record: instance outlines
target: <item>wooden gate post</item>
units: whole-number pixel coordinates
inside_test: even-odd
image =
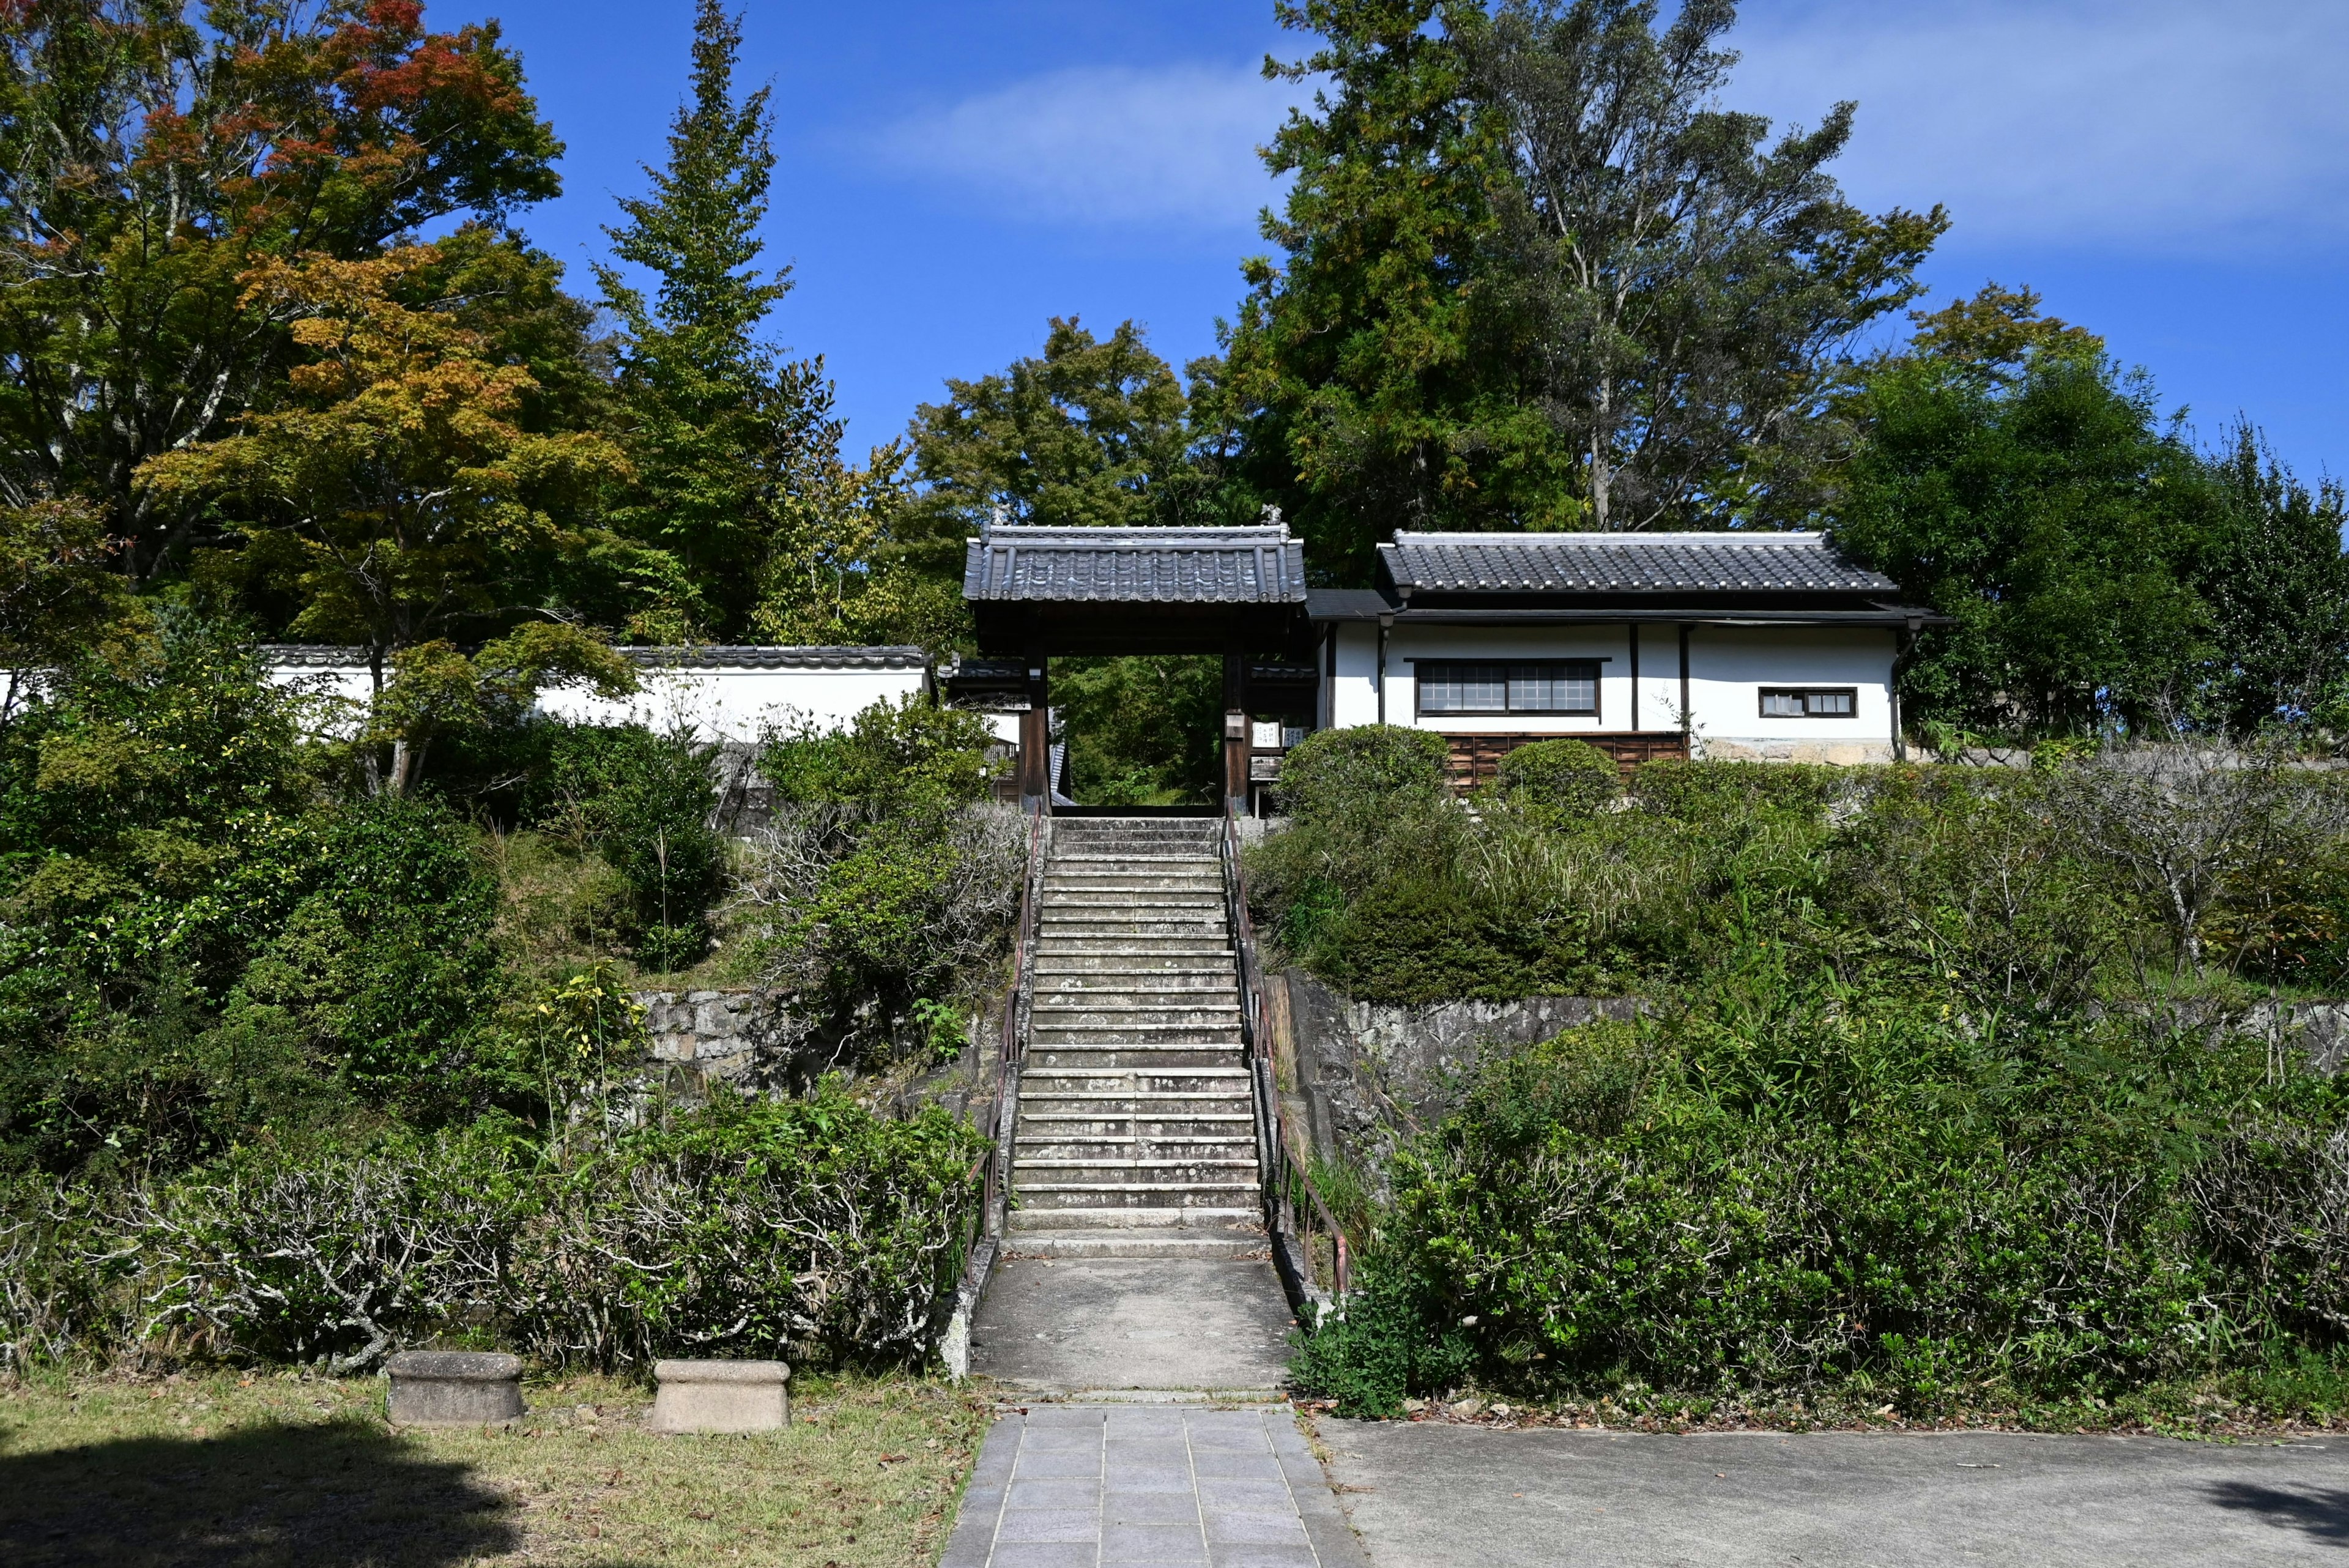
[[[1227,646],[1224,658],[1224,736],[1223,740],[1225,806],[1227,814],[1248,815],[1250,787],[1248,777],[1250,747],[1246,696],[1247,657],[1244,648],[1235,641]]]
[[[1028,709],[1021,713],[1019,771],[1020,806],[1023,812],[1050,815],[1051,783],[1050,775],[1050,722],[1048,665],[1044,654],[1030,651],[1027,665]]]

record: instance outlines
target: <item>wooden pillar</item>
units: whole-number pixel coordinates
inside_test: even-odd
[[[1027,670],[1028,710],[1021,714],[1019,774],[1021,810],[1050,815],[1051,783],[1050,775],[1050,721],[1048,664],[1042,652],[1031,650],[1028,657]]]
[[[1224,760],[1226,810],[1242,815],[1249,815],[1249,737],[1246,697],[1247,656],[1245,646],[1236,639],[1227,644],[1224,658],[1224,708],[1225,711]]]

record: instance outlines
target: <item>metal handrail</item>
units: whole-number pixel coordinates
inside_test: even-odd
[[[1277,1092],[1272,1038],[1264,1023],[1262,968],[1255,940],[1236,816],[1228,813],[1224,819],[1223,858],[1225,889],[1235,941],[1244,1047],[1250,1064],[1267,1220],[1274,1233],[1298,1236],[1308,1270],[1317,1269],[1314,1236],[1316,1226],[1330,1239],[1332,1295],[1341,1300],[1350,1291],[1352,1248],[1349,1238],[1335,1220],[1289,1137]]]
[[[1019,1074],[1025,1034],[1023,1023],[1031,1001],[1035,938],[1039,917],[1040,866],[1046,819],[1041,813],[1033,817],[1023,876],[1020,911],[1015,939],[1012,980],[1006,995],[997,1057],[998,1088],[988,1129],[989,1147],[981,1159],[985,1168],[981,1214],[987,1233],[999,1234],[1004,1227],[1005,1185],[1011,1158],[1010,1144],[1016,1132]]]

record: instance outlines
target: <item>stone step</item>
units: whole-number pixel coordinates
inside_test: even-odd
[[[1044,909],[1048,915],[1083,911],[1154,909],[1180,910],[1186,916],[1195,911],[1204,914],[1221,914],[1226,903],[1219,891],[1183,889],[1132,889],[1059,888],[1046,888]]]
[[[1071,1136],[1071,1129],[1056,1126],[1039,1127],[1030,1135],[1028,1119],[1022,1117],[1020,1135],[1015,1139],[1015,1158],[1021,1168],[1032,1171],[1076,1167],[1135,1171],[1154,1169],[1155,1161],[1199,1162],[1198,1168],[1231,1165],[1255,1169],[1254,1137],[1225,1135],[1129,1137],[1112,1135]]]
[[[1222,1207],[1208,1205],[1154,1206],[1128,1205],[1116,1208],[1035,1210],[1015,1207],[1007,1217],[1007,1229],[1014,1232],[1141,1229],[1220,1232],[1230,1234],[1261,1234],[1262,1207],[1253,1200]]]
[[[1211,977],[1224,983],[1236,983],[1236,963],[1231,950],[1205,950],[1194,952],[1166,952],[1160,949],[1148,952],[1098,952],[1047,950],[1040,944],[1036,960],[1036,972],[1040,979],[1055,981],[1063,976],[1099,977],[1109,980],[1195,980]]]
[[[1254,1203],[1261,1186],[1252,1177],[1225,1180],[1163,1183],[1110,1179],[1094,1181],[1019,1180],[1015,1168],[1014,1191],[1022,1211],[1043,1210],[1056,1211],[1179,1208],[1235,1210]]]
[[[1131,1043],[1071,1044],[1041,1042],[1030,1045],[1030,1061],[1033,1065],[1049,1068],[1124,1068],[1136,1069],[1217,1064],[1240,1060],[1239,1049],[1231,1044]]]
[[[1253,1111],[1237,1106],[1171,1112],[1160,1107],[1123,1111],[1107,1107],[1087,1109],[1066,1101],[1053,1101],[1044,1109],[1032,1109],[1023,1103],[1019,1116],[1018,1138],[1052,1143],[1055,1147],[1126,1142],[1141,1147],[1175,1146],[1186,1150],[1222,1143],[1255,1147]]]
[[[1008,1241],[1010,1256],[1058,1259],[1246,1259],[1269,1256],[1269,1241],[1261,1226],[1220,1230],[1168,1227],[1146,1228],[1123,1226],[1092,1231],[1075,1230],[1020,1231]]]
[[[1020,1094],[1022,1112],[1088,1120],[1112,1119],[1123,1125],[1137,1117],[1164,1120],[1228,1116],[1253,1122],[1254,1099],[1245,1081],[1192,1091],[1163,1089],[1106,1091],[1096,1088],[1070,1086],[1063,1075],[1047,1074],[1031,1082],[1023,1076]],[[1099,1081],[1089,1077],[1081,1082],[1088,1085]]]
[[[1129,1029],[1187,1028],[1237,1029],[1241,1023],[1240,1011],[1236,1002],[1220,1005],[1153,1006],[1136,1002],[1116,1005],[1099,998],[1037,998],[1032,1012],[1032,1026],[1038,1030],[1090,1027]]]
[[[1245,1086],[1193,1093],[1179,1091],[1145,1091],[1115,1094],[1066,1090],[1040,1084],[1031,1086],[1023,1080],[1021,1096],[1022,1111],[1075,1119],[1112,1119],[1122,1126],[1134,1119],[1175,1119],[1212,1116],[1230,1116],[1252,1122],[1254,1102]]]
[[[1252,1193],[1260,1187],[1254,1161],[1209,1157],[1192,1159],[1128,1158],[1102,1160],[1075,1157],[1023,1157],[1022,1173],[1017,1176],[1012,1188],[1022,1196],[1040,1191],[1142,1190],[1161,1194],[1163,1202],[1182,1204],[1196,1201],[1195,1194],[1242,1190]]]
[[[1143,967],[1165,967],[1154,961],[1220,959],[1227,969],[1235,962],[1235,950],[1216,933],[1217,940],[1188,936],[1145,936],[1050,932],[1040,936],[1036,950],[1039,959],[1058,959],[1088,956],[1116,957],[1149,961]]]
[[[1079,1002],[1099,1002],[1103,1006],[1195,1006],[1211,1002],[1230,1002],[1239,992],[1232,976],[1214,976],[1210,973],[1141,973],[1137,976],[1118,976],[1114,973],[1057,973],[1053,976],[1036,976],[1036,1007],[1051,1001],[1057,1006],[1071,1006]]]
[[[1042,934],[1090,935],[1094,934],[1175,935],[1220,934],[1226,918],[1220,904],[1197,909],[1148,906],[1129,902],[1093,908],[1068,908],[1047,903],[1039,924]]]
[[[1165,1010],[1122,1013],[1039,1010],[1032,1018],[1030,1044],[1216,1044],[1237,1049],[1242,1044],[1241,1023],[1235,1009],[1222,1009],[1212,1015],[1186,1016]]]

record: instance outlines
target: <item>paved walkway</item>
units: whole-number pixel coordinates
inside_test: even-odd
[[[1945,1564],[2082,1568],[2169,1564],[2349,1563],[2349,1440],[2228,1447],[2159,1439],[1982,1434],[1639,1435],[1327,1420],[1317,1423],[1349,1514],[1376,1568],[1571,1568],[1577,1564],[1701,1565],[1704,1568],[1888,1568]]]
[[[1119,1389],[1252,1390],[1275,1395],[1285,1380],[1288,1336],[1295,1327],[1278,1276],[1268,1260],[1036,1259],[1013,1256],[998,1264],[973,1324],[972,1370],[1019,1388],[1069,1391]]]
[[[1111,1564],[1162,1564],[1195,1568],[1363,1568],[1364,1559],[1287,1407],[1219,1410],[1200,1407],[1040,1406],[998,1419],[977,1461],[940,1568],[1094,1568]]]

